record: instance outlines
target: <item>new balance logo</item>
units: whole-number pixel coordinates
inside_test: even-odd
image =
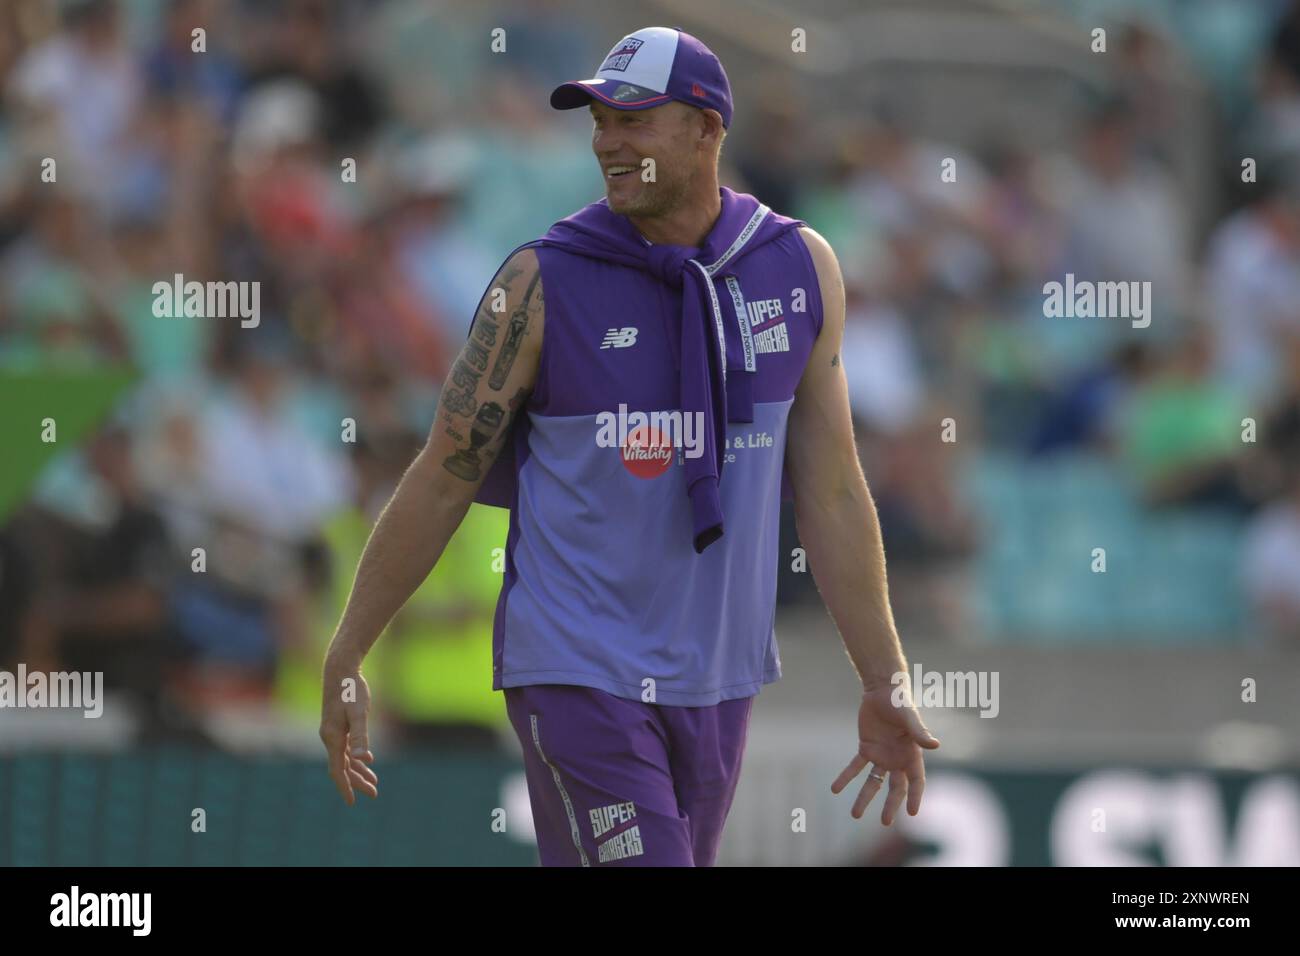
[[[635,344],[638,331],[636,327],[625,327],[623,328],[612,328],[607,331],[600,347],[601,349],[630,347]]]

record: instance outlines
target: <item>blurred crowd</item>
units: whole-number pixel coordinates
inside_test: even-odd
[[[0,666],[104,671],[110,684],[135,696],[158,733],[190,732],[202,710],[240,700],[307,717],[318,704],[319,657],[342,607],[368,528],[429,429],[442,380],[488,281],[507,252],[602,193],[583,128],[546,107],[545,91],[597,61],[612,39],[547,1],[484,12],[470,3],[158,0],[12,0],[0,10],[0,376],[129,369],[135,378],[104,424],[48,464],[22,507],[0,517]],[[1000,522],[965,491],[962,472],[979,456],[1007,457],[1028,469],[1056,455],[1091,455],[1127,478],[1146,509],[1231,515],[1248,613],[1240,631],[1300,638],[1300,2],[1258,4],[1266,40],[1255,53],[1250,95],[1223,110],[1212,159],[1219,172],[1208,230],[1192,223],[1182,183],[1171,173],[1159,73],[1177,41],[1142,25],[1120,29],[1110,86],[1080,108],[1071,143],[1046,152],[1012,142],[965,148],[919,136],[890,104],[844,116],[834,137],[812,136],[812,115],[785,102],[756,105],[724,152],[724,181],[819,229],[839,251],[849,298],[844,357],[865,469],[880,510],[900,620],[945,638],[972,628],[972,576]],[[454,550],[395,624],[375,667],[386,719],[413,739],[477,740],[505,719],[490,687],[490,629],[505,532],[503,513],[476,507]],[[1153,324],[1045,318],[1042,287],[1064,278],[1152,282]],[[260,281],[260,323],[154,315],[152,286],[180,274],[187,280]],[[809,599],[810,580],[783,570],[782,601]],[[1258,158],[1257,181],[1240,182],[1242,155]],[[942,158],[957,158],[958,183],[939,180]],[[491,27],[505,29],[505,56],[488,48]],[[957,440],[939,440],[949,418]]]

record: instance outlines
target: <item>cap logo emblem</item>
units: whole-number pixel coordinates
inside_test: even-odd
[[[625,71],[639,48],[643,45],[644,41],[634,37],[627,37],[608,55],[598,72],[615,71]]]

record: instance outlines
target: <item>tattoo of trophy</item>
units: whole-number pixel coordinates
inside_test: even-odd
[[[505,416],[502,406],[494,402],[487,402],[480,407],[470,429],[470,446],[466,449],[461,449],[453,456],[445,460],[444,465],[451,473],[467,481],[475,480],[479,477],[481,466],[479,454],[482,446],[489,442],[500,426]]]

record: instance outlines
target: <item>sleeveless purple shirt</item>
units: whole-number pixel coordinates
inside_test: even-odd
[[[537,382],[477,500],[511,508],[503,586],[495,615],[493,688],[552,683],[592,686],[619,696],[671,705],[704,706],[753,694],[781,676],[774,631],[780,514],[787,419],[796,388],[822,324],[822,305],[815,266],[794,220],[772,213],[750,196],[722,189],[723,215],[688,265],[673,247],[651,247],[626,218],[595,202],[525,247],[536,248],[545,298],[545,324]],[[683,320],[702,322],[715,365],[725,344],[725,379],[714,373],[703,386],[713,395],[689,394],[680,367],[695,362],[683,340]],[[722,476],[715,482],[720,518],[687,496],[688,474],[711,473],[708,456],[716,453]],[[699,535],[716,517],[722,536]],[[709,412],[726,410],[711,435]],[[685,291],[671,270],[689,269]],[[692,289],[704,289],[699,309],[692,308]]]

